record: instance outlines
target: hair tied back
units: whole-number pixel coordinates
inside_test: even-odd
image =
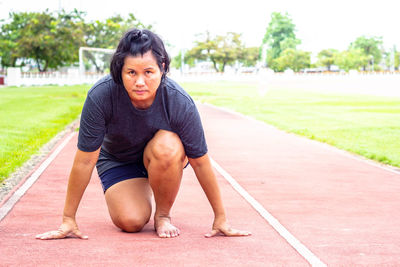
[[[146,40],[148,40],[148,35],[141,30],[139,29],[137,29],[133,31],[131,36],[131,40],[130,40],[131,42],[136,41],[141,39],[145,41]]]
[[[141,38],[142,34],[142,31],[138,29],[136,30],[134,30],[131,34],[131,39],[130,37],[131,41],[130,39],[131,43],[133,41],[135,41]]]

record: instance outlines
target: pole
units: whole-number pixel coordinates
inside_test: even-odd
[[[83,47],[80,47],[79,52],[79,70],[81,75],[83,75],[85,71],[83,60]]]
[[[393,63],[391,65],[391,71],[395,71],[395,61],[396,51],[396,47],[397,46],[393,45],[393,62],[392,60]]]
[[[183,74],[184,62],[184,50],[185,49],[181,48],[181,69],[180,67],[181,76]]]

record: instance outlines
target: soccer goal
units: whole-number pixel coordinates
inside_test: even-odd
[[[79,67],[80,73],[108,73],[110,64],[111,58],[115,50],[111,49],[98,48],[88,47],[80,47],[79,52]]]

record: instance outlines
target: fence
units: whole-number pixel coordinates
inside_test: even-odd
[[[347,73],[295,73],[291,72],[281,73],[275,73],[271,71],[262,70],[256,73],[236,73],[232,72],[223,74],[219,73],[198,73],[182,74],[178,71],[171,71],[170,76],[178,82],[228,81],[233,82],[248,82],[257,84],[263,91],[275,88],[306,89],[328,91],[339,91],[349,93],[367,93],[383,95],[391,95],[400,96],[400,72],[358,72],[354,71]],[[93,84],[105,74],[81,74],[78,69],[70,69],[66,72],[30,73],[24,73],[18,68],[8,68],[5,85],[12,86],[49,85],[49,84],[60,85]]]
[[[261,71],[257,73],[246,74],[242,73],[236,74],[232,73],[228,74],[206,73],[208,74],[182,74],[172,75],[173,78],[179,82],[216,82],[221,81],[240,82],[253,83],[258,89],[260,94],[264,95],[270,90],[282,89],[287,90],[310,90],[325,93],[329,92],[334,93],[357,94],[362,94],[382,96],[389,96],[400,97],[400,72],[360,72],[354,71],[347,73],[342,72],[332,73],[277,73],[265,71]]]
[[[7,68],[7,75],[5,78],[5,85],[10,86],[20,86],[43,85],[65,85],[88,84],[92,84],[105,75],[96,73],[92,74],[81,74],[77,69],[71,69],[66,72],[58,72],[32,73],[27,73],[21,72],[21,68]]]

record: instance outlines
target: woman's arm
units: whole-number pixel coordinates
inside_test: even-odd
[[[85,152],[78,149],[76,153],[72,168],[70,173],[66,197],[63,214],[63,220],[59,229],[55,231],[51,231],[35,236],[39,239],[55,239],[67,237],[71,233],[81,238],[85,239],[88,237],[82,235],[77,226],[75,218],[76,213],[84,192],[90,180],[91,175],[98,158],[100,149],[93,152]]]
[[[197,158],[189,158],[190,164],[194,170],[197,178],[211,205],[215,215],[212,231],[205,236],[207,237],[211,237],[221,233],[228,236],[246,236],[251,234],[250,232],[237,230],[231,228],[227,222],[225,212],[218,183],[211,164],[208,154],[205,154],[204,156]]]
[[[78,149],[76,153],[73,165],[70,174],[63,216],[73,218],[75,219],[76,212],[84,192],[89,182],[94,168],[98,158],[100,149],[93,152],[84,152]]]

